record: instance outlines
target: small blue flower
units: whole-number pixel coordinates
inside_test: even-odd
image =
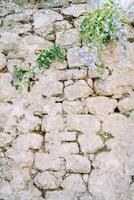
[[[55,0],[52,2],[57,3],[61,2],[59,1],[61,0]]]

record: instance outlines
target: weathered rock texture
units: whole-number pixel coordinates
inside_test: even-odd
[[[117,55],[119,50],[114,47],[110,47],[109,55],[106,59],[108,76],[106,80],[99,79],[98,74],[94,71],[89,70],[85,65],[85,60],[79,56],[77,44],[78,28],[83,15],[87,11],[93,10],[89,3],[87,5],[85,0],[72,0],[73,3],[54,8],[30,8],[13,10],[11,7],[0,7],[0,104],[0,199],[3,200],[134,200],[134,89],[134,43],[128,42],[128,58],[123,62],[119,60]],[[66,60],[62,63],[56,62],[52,64],[51,68],[42,73],[39,80],[29,93],[25,91],[21,94],[17,94],[15,90],[10,83],[14,66],[29,67],[36,59],[37,54],[44,48],[50,49],[55,42],[67,48],[67,55]],[[133,41],[132,38],[134,34],[129,34],[129,41]],[[131,33],[134,33],[132,26]]]

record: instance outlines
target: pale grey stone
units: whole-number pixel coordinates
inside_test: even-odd
[[[69,86],[65,88],[64,92],[65,94],[65,98],[71,101],[72,100],[78,99],[79,98],[83,98],[87,97],[93,93],[93,90],[87,85],[86,81],[82,80],[80,80],[74,83],[74,84]]]
[[[93,153],[100,149],[104,146],[103,142],[99,135],[96,133],[100,131],[100,124],[99,122],[94,116],[90,115],[71,115],[67,117],[67,121],[68,129],[72,131],[78,131],[84,133],[81,135],[79,135],[78,140],[79,143],[81,148],[81,151],[85,153]]]
[[[60,14],[54,11],[48,9],[46,10],[38,10],[34,15],[34,24],[33,24],[35,29],[46,28],[52,23],[56,21],[58,21],[63,20],[63,16]]]
[[[78,139],[79,145],[80,143],[81,151],[84,153],[89,153],[91,154],[96,152],[104,147],[103,141],[100,136],[94,133],[90,134],[84,134],[79,136]]]
[[[9,118],[9,116],[12,110],[12,106],[9,104],[5,102],[0,102],[0,125],[1,127],[5,127],[6,124]]]
[[[19,40],[20,42],[20,38],[17,33],[12,33],[8,31],[4,31],[0,33],[0,51],[6,53],[6,54],[11,51],[17,52],[16,51],[18,44]]]
[[[43,130],[48,131],[63,131],[64,127],[64,120],[62,116],[61,115],[53,116],[49,116],[49,115],[45,117],[42,122],[42,126]]]
[[[134,70],[128,67],[124,68],[125,67],[115,68],[111,76],[106,79],[105,81],[101,81],[101,80],[95,82],[95,90],[98,95],[107,95],[105,96],[113,95],[117,98],[119,98],[125,93],[129,93],[130,89],[130,88],[134,88],[134,83],[133,78],[134,74]]]
[[[76,17],[78,17],[88,11],[89,11],[89,7],[88,4],[80,4],[76,5],[72,5],[68,7],[61,10],[61,12],[65,15]]]
[[[34,161],[34,154],[30,151],[21,150],[20,148],[14,147],[16,148],[12,148],[8,149],[6,153],[7,157],[8,157],[14,160],[19,166],[24,167],[29,167],[27,168],[31,167]]]
[[[112,199],[122,200],[132,199],[131,192],[131,190],[129,186],[131,181],[130,176],[134,173],[133,164],[133,151],[134,147],[133,140],[134,136],[133,132],[134,126],[132,118],[128,119],[124,116],[120,114],[112,114],[104,121],[103,126],[103,131],[112,135],[112,138],[107,141],[106,144],[110,152],[106,152],[99,154],[93,163],[94,169],[90,176],[89,181],[89,183],[88,188],[89,186],[91,192],[95,197],[97,199],[111,200]],[[128,133],[127,135],[128,131],[129,129],[129,135]],[[125,168],[125,172],[124,174],[124,170]]]
[[[88,78],[87,82],[90,88],[91,87],[93,90],[93,80],[90,78]]]
[[[73,84],[75,82],[72,80],[68,80],[64,82],[65,87],[66,87]]]
[[[80,55],[80,48],[76,47],[72,47],[74,48],[69,48],[67,52],[67,57],[69,68],[78,67],[84,66],[85,65],[85,61],[83,57],[81,56]]]
[[[63,95],[63,83],[59,81],[58,82],[57,71],[55,69],[51,68],[50,70],[44,71],[41,75],[40,73],[39,80],[34,87],[34,89],[33,93],[37,94],[37,92],[39,93],[40,91],[41,95],[51,98],[50,97],[54,96],[52,97],[56,97],[62,95]]]
[[[6,56],[4,54],[0,53],[0,72],[4,67],[5,69],[6,63]]]
[[[83,79],[87,77],[87,70],[85,69],[77,70],[79,69],[71,69],[69,70],[60,70],[57,74],[59,80],[64,81],[72,79],[72,80]]]
[[[116,98],[121,98],[124,93],[126,93],[130,94],[131,92],[131,90],[134,86],[133,79],[132,79],[134,72],[133,61],[134,63],[133,55],[133,51],[134,47],[133,43],[127,43],[128,47],[127,51],[128,53],[128,55],[126,59],[122,62],[122,59],[120,59],[120,50],[121,49],[117,48],[117,45],[113,43],[114,44],[109,45],[109,49],[110,53],[107,54],[107,58],[105,58],[106,62],[106,65],[110,67],[108,68],[113,71],[111,76],[110,76],[104,81],[96,81],[95,84],[95,89],[98,95],[103,95],[107,96],[112,95]]]
[[[63,104],[63,109],[65,113],[70,114],[79,114],[83,113],[83,109],[82,105],[80,101],[70,101],[72,102],[68,101],[64,101]]]
[[[11,144],[12,139],[11,135],[7,133],[1,132],[0,135],[0,147],[3,147],[9,144],[10,142]]]
[[[59,32],[71,29],[73,26],[73,25],[66,20],[62,20],[64,21],[59,21],[55,22],[55,31],[58,32]]]
[[[84,18],[85,17],[81,16],[80,17],[75,19],[74,22],[75,29],[76,28],[80,28],[81,23]]]
[[[46,199],[49,200],[77,200],[77,197],[74,197],[76,196],[71,193],[73,192],[63,191],[50,191],[52,192],[48,191],[50,192],[46,192]]]
[[[72,142],[76,141],[76,132],[59,132],[59,135],[61,142]]]
[[[21,13],[17,13],[6,16],[4,20],[4,26],[10,26],[14,24],[21,23],[23,24],[26,23],[30,22],[31,18],[31,13],[25,12]]]
[[[90,135],[90,134],[99,132],[100,128],[100,124],[98,120],[92,115],[82,115],[72,114],[67,116],[67,121],[68,129],[72,131],[79,131],[86,134],[87,136],[87,134]]]
[[[52,69],[53,68],[55,68],[61,71],[59,71],[59,76],[60,74],[62,71],[62,70],[67,68],[67,63],[64,59],[64,62],[60,62],[56,61],[51,64]]]
[[[21,148],[21,150],[36,149],[40,149],[41,146],[43,141],[43,136],[42,136],[38,134],[28,133],[29,134],[25,134],[18,136],[17,140],[16,138],[16,144],[15,142],[16,147]]]
[[[46,150],[56,157],[59,156],[57,157],[62,157],[67,158],[65,157],[72,154],[76,154],[80,152],[79,151],[78,144],[74,142],[66,143],[68,142],[64,143],[54,143],[56,142],[52,140],[52,141],[46,144]]]
[[[19,47],[19,49],[21,49],[29,52],[30,53],[41,50],[45,49],[49,49],[53,47],[53,44],[50,42],[38,36],[33,35],[30,35],[23,37],[20,42]]]
[[[7,62],[7,67],[10,73],[13,73],[14,71],[14,66],[22,66],[23,68],[24,65],[22,60],[20,59],[9,59]]]
[[[89,160],[87,158],[80,155],[73,155],[66,158],[66,169],[68,172],[79,173],[90,173],[91,169],[91,164]]]
[[[15,89],[11,84],[12,77],[11,74],[7,73],[1,73],[0,76],[0,86],[1,84],[0,91],[0,101],[4,102],[4,101],[6,102],[14,100],[16,97],[16,93]]]
[[[56,171],[60,171],[61,163],[61,162],[60,158],[56,158],[56,157],[50,154],[44,153],[39,153],[39,152],[35,154],[35,160],[34,167],[40,170],[44,170],[42,171],[49,170]]]
[[[25,133],[26,133],[38,130],[38,128],[40,125],[40,119],[36,117],[35,117],[33,113],[29,111],[25,112],[25,116],[24,114],[20,115],[19,114],[20,109],[23,113],[24,112],[23,105],[19,104],[17,106],[17,102],[13,110],[12,111],[12,116],[16,116],[14,117],[20,116],[20,119],[22,116],[22,120],[17,124],[17,128],[20,132]],[[22,106],[22,111],[21,109]]]
[[[48,35],[53,33],[54,31],[54,23],[55,21],[59,21],[63,20],[63,16],[60,14],[56,12],[49,9],[45,9],[47,10],[40,10],[36,11],[36,13],[34,15],[34,24],[33,22],[35,32],[40,35],[44,37],[48,36]]]
[[[102,121],[107,118],[108,115],[114,111],[114,110],[117,105],[117,101],[113,99],[110,99],[106,97],[104,97],[98,96],[100,97],[95,97],[87,98],[86,103],[89,113],[93,114],[94,115],[101,121]]]
[[[118,107],[121,113],[128,112],[128,111],[132,111],[134,108],[134,97],[132,96],[130,97],[128,97],[120,101],[119,100]]]
[[[78,35],[78,31],[75,29],[70,29],[66,31],[58,32],[56,34],[56,44],[59,45],[66,47],[71,47],[75,45],[77,41]]]
[[[48,172],[44,172],[42,173],[38,173],[37,175],[34,179],[34,183],[40,188],[46,190],[52,190],[57,189],[59,185],[58,186],[58,182],[56,178]]]
[[[72,174],[70,175],[64,179],[62,183],[61,182],[61,187],[63,187],[63,189],[69,192],[71,191],[72,192],[77,195],[77,194],[82,193],[86,191],[86,187],[80,175],[78,174]]]
[[[25,34],[29,32],[32,32],[32,25],[30,24],[14,24],[16,25],[12,25],[10,28],[10,32],[13,32],[19,34]],[[7,30],[9,30],[8,28]]]

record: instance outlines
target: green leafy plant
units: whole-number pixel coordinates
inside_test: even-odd
[[[83,51],[83,56],[87,51],[87,47],[89,56],[87,59],[87,64],[88,62],[89,67],[95,68],[98,67],[103,69],[105,65],[104,58],[104,56],[106,52],[106,46],[112,41],[118,41],[122,49],[121,52],[123,58],[126,54],[126,43],[125,30],[125,26],[130,23],[129,22],[127,18],[124,14],[122,10],[120,8],[118,4],[116,4],[114,0],[109,0],[101,7],[96,9],[95,11],[86,13],[82,22],[81,23],[79,31],[80,38],[80,42],[81,40],[83,46],[81,51]]]
[[[49,68],[51,64],[54,60],[63,61],[64,61],[65,55],[65,49],[58,46],[56,46],[50,50],[42,50],[40,54],[39,54],[36,62],[38,67],[39,67],[39,69],[45,68]]]
[[[38,73],[39,72],[42,70],[50,68],[51,63],[55,61],[64,61],[66,51],[65,49],[58,46],[55,46],[49,50],[43,49],[40,54],[38,56],[35,65],[30,67],[26,69],[23,69],[25,68],[15,66],[13,75],[13,79],[12,79],[11,83],[19,92],[23,90],[22,89],[26,87],[28,91],[30,91],[32,86],[38,81],[37,77],[36,76]]]
[[[127,111],[122,114],[127,117],[128,118],[129,118],[132,112],[132,109],[131,111]]]

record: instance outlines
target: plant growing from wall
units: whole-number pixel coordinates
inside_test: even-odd
[[[104,56],[105,56],[107,46],[110,42],[117,41],[121,48],[121,55],[123,59],[126,55],[126,39],[125,28],[129,23],[128,19],[126,17],[121,9],[118,4],[116,4],[114,0],[109,0],[101,7],[96,9],[95,11],[86,13],[82,22],[79,30],[80,40],[82,43],[83,47],[81,48],[80,55],[83,55],[88,52],[89,56],[87,60],[87,63],[89,67],[98,69],[101,73],[102,73],[105,68]]]
[[[29,92],[31,88],[37,81],[38,81],[37,76],[38,73],[43,70],[46,69],[50,68],[51,63],[57,60],[58,61],[64,61],[65,55],[66,50],[65,49],[58,46],[55,46],[49,50],[47,50],[45,49],[41,51],[37,57],[37,59],[35,65],[30,67],[26,69],[25,69],[21,67],[17,67],[15,66],[13,75],[13,79],[12,79],[11,83],[19,92],[23,90],[22,89],[26,87]]]

